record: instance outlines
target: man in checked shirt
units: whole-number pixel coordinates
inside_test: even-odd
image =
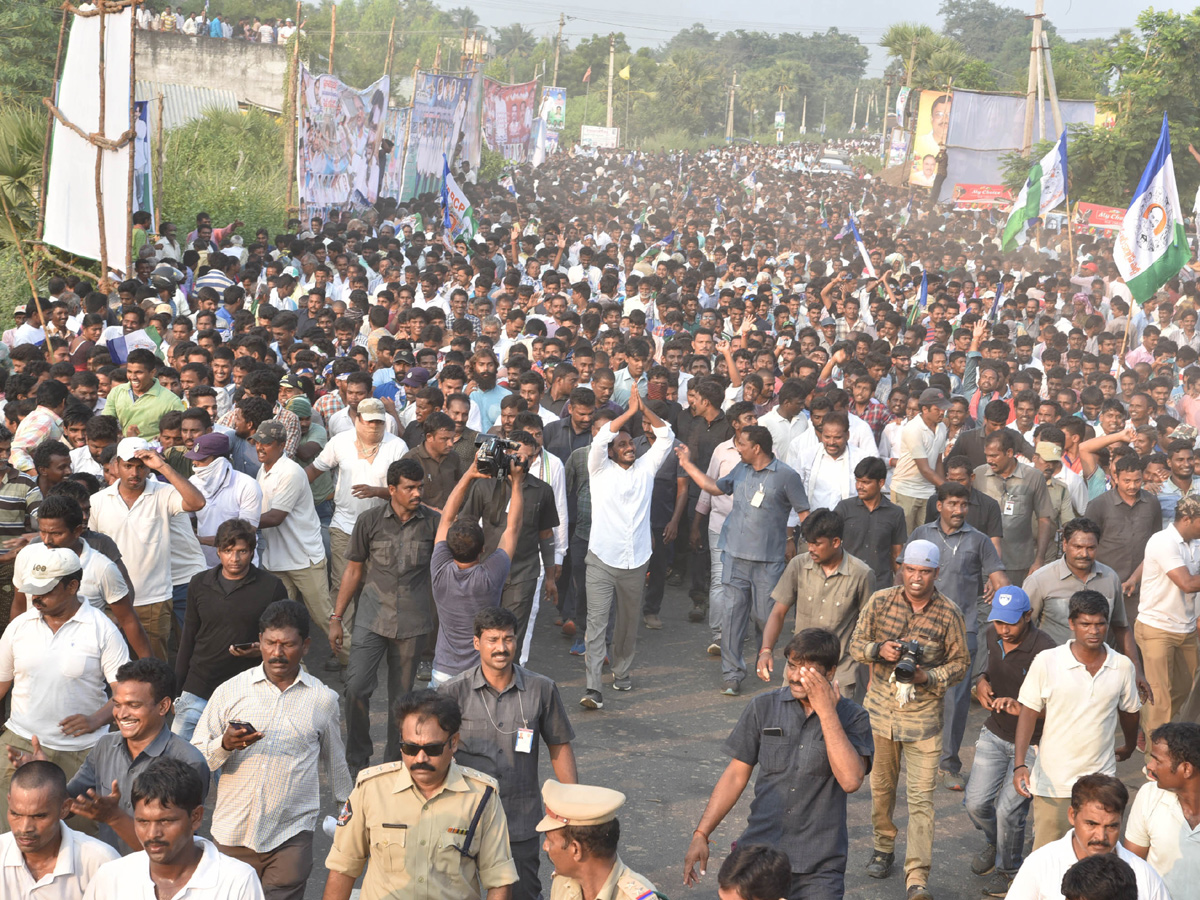
[[[320,814],[319,765],[323,765],[338,805],[348,798],[353,786],[345,761],[337,694],[300,667],[310,644],[310,618],[304,606],[290,599],[272,602],[261,616],[259,642],[264,664],[233,677],[216,688],[196,728],[193,743],[207,759],[210,769],[221,772],[211,832],[221,852],[251,865],[260,876],[266,900],[302,900],[313,861],[313,831]]]

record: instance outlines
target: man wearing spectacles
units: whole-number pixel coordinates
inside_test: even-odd
[[[471,898],[478,900],[508,900],[519,875],[510,853],[509,833],[495,778],[453,762],[459,745],[462,716],[458,703],[451,697],[427,690],[405,694],[394,708],[401,737],[401,761],[364,769],[338,818],[338,825],[326,864],[329,871],[322,900],[348,900],[356,880],[371,859],[361,892],[361,900],[375,900],[403,896]]]

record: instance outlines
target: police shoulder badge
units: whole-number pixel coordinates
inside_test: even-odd
[[[337,818],[337,825],[340,826],[346,825],[351,819],[353,815],[353,812],[350,800],[347,798]]]

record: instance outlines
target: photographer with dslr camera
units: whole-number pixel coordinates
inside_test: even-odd
[[[433,596],[439,619],[433,665],[432,686],[440,685],[480,662],[474,645],[474,618],[481,609],[499,606],[519,540],[525,505],[525,469],[520,465],[512,465],[513,458],[505,455],[505,440],[483,439],[475,459],[451,492],[438,525],[430,562]],[[485,555],[485,535],[476,518],[458,515],[475,480],[507,481],[511,492],[509,512],[502,535],[493,551]]]
[[[875,759],[871,773],[873,852],[866,874],[883,879],[891,873],[897,829],[893,816],[902,756],[907,770],[908,831],[906,837],[906,900],[932,900],[927,887],[931,865],[934,811],[933,800],[942,745],[944,698],[948,689],[966,676],[970,663],[963,616],[956,603],[935,589],[940,566],[940,554],[936,544],[920,539],[909,542],[902,558],[898,585],[876,592],[864,605],[851,639],[850,653],[858,662],[872,666],[872,679],[863,705],[870,715],[875,744]]]

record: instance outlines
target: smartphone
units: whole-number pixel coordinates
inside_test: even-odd
[[[764,736],[783,737],[783,732],[781,727],[768,727],[762,729],[762,735]]]
[[[245,643],[232,644],[232,648],[240,651],[245,650],[251,650],[254,646],[254,642],[249,642]]]
[[[228,724],[235,729],[242,732],[248,732],[252,733],[256,731],[253,725],[249,723],[236,720],[231,720]]]

